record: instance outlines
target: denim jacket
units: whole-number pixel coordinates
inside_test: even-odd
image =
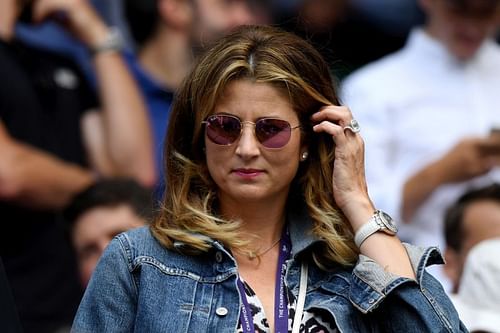
[[[197,332],[235,333],[238,322],[241,301],[236,284],[237,274],[237,263],[230,253],[217,241],[208,239],[212,245],[212,250],[202,255],[190,256],[166,249],[153,237],[146,226],[118,235],[110,244],[101,259],[86,291],[73,324],[72,333],[120,332]],[[312,260],[308,263],[309,273],[305,305],[306,310],[320,311],[331,316],[341,332],[467,332],[452,304],[439,283],[424,268],[431,264],[444,262],[437,248],[426,249],[405,245],[417,277],[416,281],[390,274],[368,257],[361,255],[356,265],[352,268],[340,267],[328,272],[319,269]],[[311,222],[305,213],[288,217],[293,256],[287,263],[286,284],[297,298],[298,293],[301,261],[301,255],[320,241],[311,234]]]

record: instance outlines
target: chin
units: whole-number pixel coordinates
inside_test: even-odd
[[[473,43],[472,45],[468,44],[469,45],[460,45],[456,46],[454,50],[452,51],[457,58],[463,61],[466,61],[471,59],[476,55],[482,45],[479,43]]]
[[[280,195],[280,194],[275,191],[269,191],[269,189],[263,189],[262,187],[254,186],[245,186],[238,188],[228,192],[226,195],[236,201],[242,201],[246,203],[253,203],[266,202]]]

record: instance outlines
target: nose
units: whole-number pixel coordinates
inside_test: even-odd
[[[250,123],[242,123],[242,132],[240,137],[238,141],[237,140],[236,154],[242,158],[247,160],[255,157],[259,155],[260,153],[259,143],[254,133],[254,124]]]

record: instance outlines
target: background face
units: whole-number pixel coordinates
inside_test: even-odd
[[[202,45],[220,37],[236,27],[242,25],[260,23],[258,13],[254,11],[247,0],[192,0],[194,7],[193,37],[195,44]]]
[[[500,202],[492,200],[484,200],[470,203],[464,211],[463,222],[463,227],[464,237],[462,247],[458,253],[454,253],[453,258],[448,264],[453,265],[451,275],[454,285],[454,289],[457,289],[460,283],[460,278],[462,274],[467,256],[472,248],[479,243],[488,239],[500,237]]]
[[[461,60],[466,60],[474,56],[486,38],[491,37],[498,30],[500,19],[500,11],[497,6],[497,9],[486,10],[478,5],[465,8],[456,6],[453,1],[445,0],[427,0],[423,2],[424,8],[428,15],[428,31],[435,37],[445,44],[449,51]]]
[[[81,282],[83,286],[87,285],[100,257],[111,240],[118,234],[133,228],[145,225],[145,220],[135,214],[130,207],[124,205],[114,207],[97,207],[90,210],[76,220],[72,234],[72,240],[77,256]]]

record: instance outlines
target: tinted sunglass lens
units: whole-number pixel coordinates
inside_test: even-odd
[[[238,118],[224,115],[215,115],[208,118],[207,121],[208,124],[206,128],[208,138],[217,144],[222,145],[229,145],[233,143],[239,136],[241,132],[241,124]]]
[[[290,139],[291,129],[290,124],[286,121],[278,119],[260,119],[256,124],[255,132],[258,139],[262,145],[268,148],[280,148],[286,145]]]

